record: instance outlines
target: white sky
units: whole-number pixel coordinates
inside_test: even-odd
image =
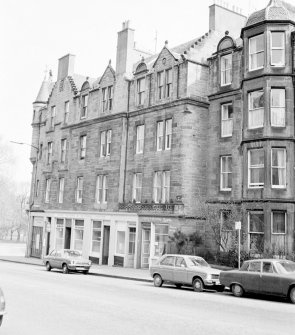
[[[210,0],[151,0],[147,1],[133,0],[31,0],[0,0],[0,21],[1,41],[0,64],[1,68],[0,75],[1,109],[0,138],[17,157],[15,162],[10,166],[9,171],[16,181],[30,181],[32,167],[29,160],[30,146],[12,144],[8,141],[15,141],[31,143],[32,103],[36,97],[44,76],[46,66],[54,71],[52,76],[56,79],[58,58],[68,53],[76,54],[75,73],[86,75],[96,78],[102,75],[110,58],[115,68],[115,61],[117,34],[121,29],[123,20],[131,20],[131,27],[135,29],[135,38],[138,47],[155,51],[155,37],[157,31],[157,52],[164,46],[164,41],[168,40],[171,47],[185,42],[202,35],[209,30],[209,12],[208,7],[214,2]],[[262,8],[268,4],[269,0],[230,0],[229,3],[242,8],[245,15]],[[288,0],[293,4],[295,0]]]

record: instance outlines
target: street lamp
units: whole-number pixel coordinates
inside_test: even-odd
[[[30,146],[36,149],[38,154],[39,148],[33,145],[26,143],[22,142],[10,141],[10,143],[12,143],[21,145],[25,145]]]

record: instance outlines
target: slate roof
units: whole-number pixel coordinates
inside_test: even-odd
[[[262,9],[251,14],[248,19],[245,27],[249,26],[262,22],[266,20],[290,20],[295,21],[295,8],[291,5],[283,1],[277,0],[270,0],[270,1],[266,8]]]

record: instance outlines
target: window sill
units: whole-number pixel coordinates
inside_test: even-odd
[[[287,190],[286,186],[271,186],[271,189],[280,190]]]
[[[232,133],[231,135],[223,136],[219,137],[222,139],[228,139],[232,138]]]
[[[255,127],[250,128],[248,125],[248,130],[252,130],[263,129],[264,127],[264,125]]]
[[[259,70],[264,69],[264,66],[261,67],[253,69],[249,69],[249,72],[253,72]]]
[[[230,192],[233,190],[231,189],[220,189],[220,192]]]
[[[271,125],[271,128],[280,129],[285,129],[286,127],[286,125],[281,126]]]
[[[228,87],[232,85],[232,82],[229,83],[221,84],[220,83],[220,87],[223,88]]]

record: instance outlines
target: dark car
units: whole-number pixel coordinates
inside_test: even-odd
[[[43,258],[43,262],[46,267],[47,271],[49,271],[53,268],[62,269],[63,273],[68,273],[71,271],[82,272],[87,275],[91,266],[91,261],[87,259],[83,259],[80,251],[68,249],[63,249],[61,250],[54,250],[48,255]]]
[[[253,260],[245,261],[239,270],[222,271],[220,275],[220,280],[221,284],[230,289],[235,296],[240,297],[245,293],[255,293],[286,297],[289,298],[292,303],[295,303],[295,262],[279,259],[257,259]]]
[[[6,307],[4,295],[2,290],[0,287],[0,326],[1,326],[3,319],[4,314],[6,313],[5,311],[5,307]]]
[[[219,278],[220,270],[214,269],[201,257],[190,255],[183,255],[175,254],[177,255],[166,254],[159,259],[156,264],[150,267],[150,273],[154,280],[154,285],[159,288],[165,282],[174,284],[178,287],[185,286],[192,286],[195,291],[200,292],[207,288],[222,291],[223,291],[223,287],[220,283]]]

